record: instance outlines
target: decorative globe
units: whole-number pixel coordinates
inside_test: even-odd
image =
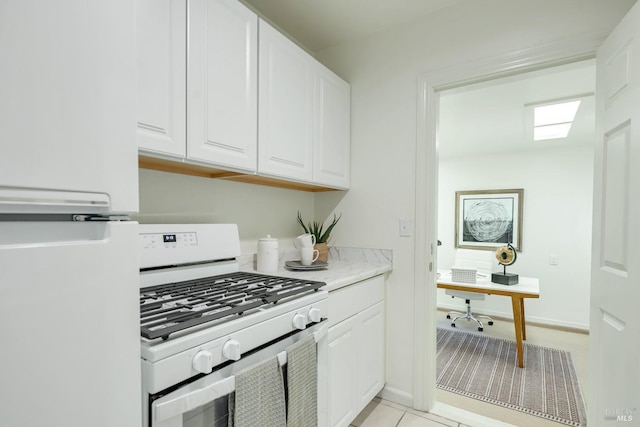
[[[517,253],[514,247],[509,243],[507,245],[498,248],[495,253],[496,258],[499,263],[505,266],[514,264],[517,258]]]

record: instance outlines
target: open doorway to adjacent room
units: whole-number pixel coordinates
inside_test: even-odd
[[[456,191],[524,189],[521,252],[511,269],[522,276],[537,277],[540,281],[540,299],[526,299],[527,343],[570,351],[584,396],[586,392],[589,308],[595,121],[595,60],[590,59],[444,90],[439,93],[438,150],[437,239],[443,243],[438,247],[437,270],[448,270],[455,263]],[[476,323],[463,320],[457,322],[456,329],[514,341],[511,299],[495,295],[471,303],[473,312],[492,316],[494,323],[478,333]],[[516,425],[559,425],[553,422],[439,389],[436,393],[436,401]],[[535,107],[580,101],[566,137],[534,138],[534,127],[544,123],[534,118]],[[464,299],[452,298],[438,289],[436,323],[439,328],[451,328],[446,316],[448,310],[466,311]]]

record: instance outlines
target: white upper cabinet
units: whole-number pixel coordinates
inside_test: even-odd
[[[260,24],[259,120],[258,172],[262,174],[309,182],[313,180],[313,119],[314,109],[313,76],[315,60],[298,46],[261,19]]]
[[[257,161],[257,90],[258,50],[257,15],[236,0],[191,0],[189,11],[188,110],[188,136],[187,155],[188,159],[255,172]]]
[[[309,189],[348,189],[350,180],[350,86],[237,0],[137,0],[138,110],[137,136],[141,167],[207,176],[211,170],[211,176],[297,188],[302,185]],[[226,171],[234,171],[231,177]]]
[[[337,188],[348,189],[350,184],[350,85],[321,64],[317,62],[315,76],[315,123],[313,182]]]
[[[166,157],[185,158],[186,152],[186,0],[138,0],[136,4],[136,15],[138,82],[138,147],[141,152]]]
[[[188,9],[186,0],[137,0],[138,69],[138,145],[141,153],[158,157],[186,159],[193,162],[222,168],[252,172],[256,171],[257,155],[257,15],[236,0],[190,0]]]

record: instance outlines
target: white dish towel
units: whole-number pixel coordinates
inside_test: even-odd
[[[287,418],[287,427],[317,427],[317,360],[316,345],[313,334],[287,348],[288,413]]]
[[[234,395],[229,396],[229,411],[228,426],[233,427],[282,427],[286,425],[286,417],[284,383],[281,369],[276,356],[265,361],[241,371],[235,375],[236,389]]]

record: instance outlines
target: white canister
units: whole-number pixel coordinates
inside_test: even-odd
[[[278,269],[279,255],[278,240],[270,236],[272,235],[267,235],[266,237],[258,240],[257,263],[257,270],[266,273],[275,273]]]

